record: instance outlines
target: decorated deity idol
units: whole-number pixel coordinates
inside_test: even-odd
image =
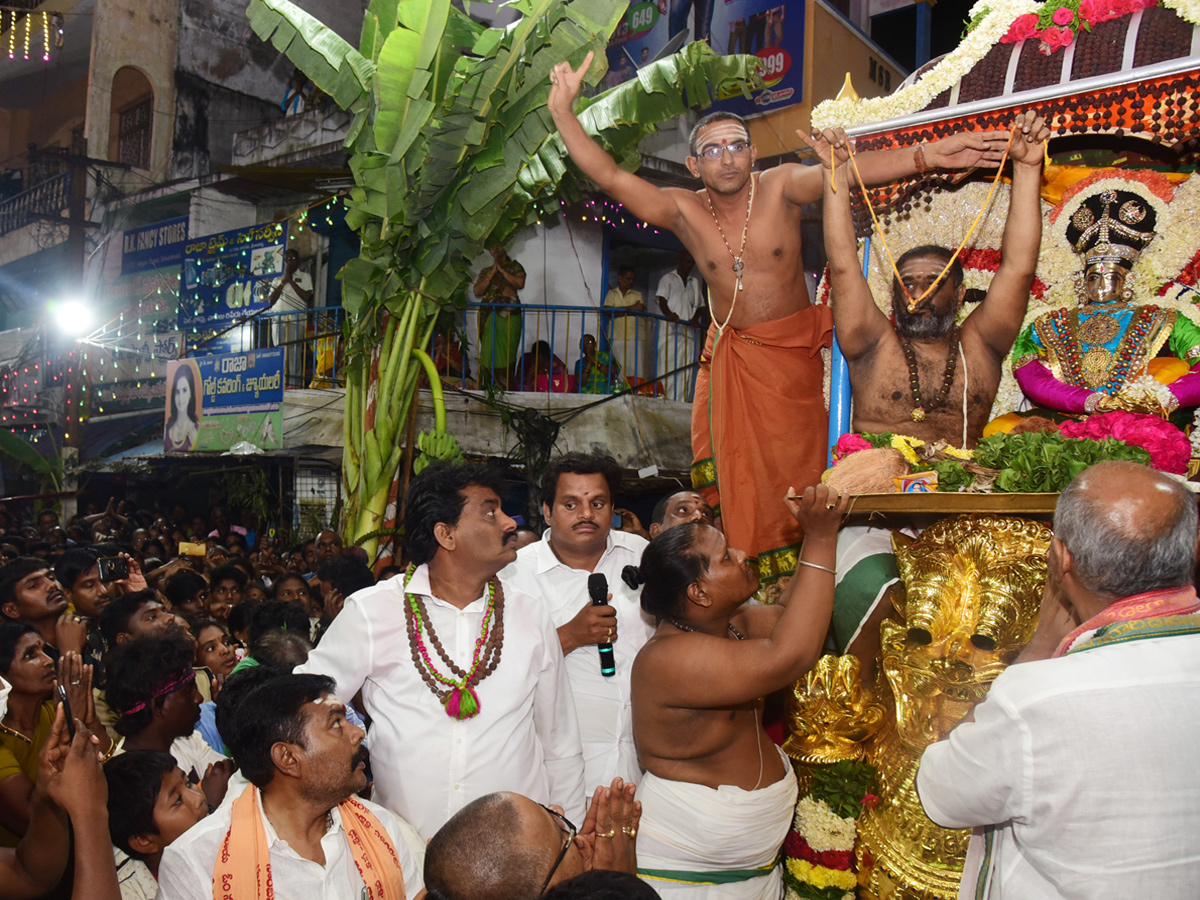
[[[797,763],[802,787],[794,829],[785,844],[787,880],[795,896],[804,897],[835,887],[865,900],[927,900],[957,897],[970,832],[940,828],[926,817],[915,789],[915,776],[923,749],[942,738],[984,698],[992,681],[1009,665],[1034,634],[1046,572],[1045,554],[1053,535],[1046,525],[1019,518],[981,515],[943,518],[914,539],[896,533],[893,543],[902,583],[891,589],[894,615],[882,623],[880,659],[860,661],[863,666],[878,666],[883,676],[876,694],[861,685],[858,659],[852,656],[825,657],[788,699],[791,736],[784,748]]]
[[[1012,353],[1014,375],[1023,392],[1037,405],[1068,413],[1088,413],[1121,409],[1165,416],[1179,407],[1200,405],[1200,373],[1189,370],[1200,354],[1200,328],[1184,315],[1152,304],[1134,304],[1133,264],[1155,235],[1156,211],[1136,193],[1102,185],[1073,211],[1065,235],[1084,262],[1079,286],[1080,304],[1077,308],[1061,308],[1040,316],[1019,338]],[[1147,375],[1161,352],[1181,361],[1186,374],[1164,385]]]

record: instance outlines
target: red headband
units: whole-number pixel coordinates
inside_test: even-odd
[[[195,671],[190,668],[170,678],[155,687],[147,700],[141,701],[122,711],[121,716],[128,716],[143,710],[156,698],[173,693],[195,682]]]

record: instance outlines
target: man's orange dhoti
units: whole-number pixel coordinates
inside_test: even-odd
[[[803,533],[782,502],[789,484],[799,491],[818,482],[827,458],[827,413],[824,400],[824,363],[820,350],[832,346],[832,316],[829,306],[810,306],[792,315],[739,330],[727,327],[718,342],[715,325],[710,328],[697,379],[692,419],[693,485],[713,507],[720,519],[730,545],[756,555],[761,582],[764,586],[795,571]]]

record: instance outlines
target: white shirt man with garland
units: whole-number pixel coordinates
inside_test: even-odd
[[[336,679],[338,696],[346,702],[361,689],[365,713],[371,716],[370,741],[376,800],[412,823],[427,841],[451,815],[479,796],[497,791],[521,792],[541,803],[561,805],[572,820],[582,821],[584,809],[583,763],[576,714],[556,632],[542,603],[496,579],[496,573],[515,558],[515,522],[500,509],[500,476],[479,466],[433,464],[413,479],[406,502],[406,546],[415,566],[404,574],[353,594],[300,671],[326,674]]]
[[[974,828],[959,897],[995,900],[1099,900],[1136,897],[1176,900],[1195,897],[1200,879],[1200,771],[1194,757],[1200,738],[1196,699],[1200,692],[1200,605],[1192,581],[1196,562],[1197,514],[1195,497],[1179,483],[1144,466],[1110,461],[1087,469],[1061,493],[1055,515],[1047,584],[1035,636],[1018,661],[999,676],[973,716],[923,753],[916,784],[926,814],[944,828]]]
[[[663,384],[668,400],[689,401],[689,389],[694,379],[694,371],[674,372],[680,368],[696,361],[697,343],[695,333],[686,325],[695,323],[703,302],[700,280],[693,275],[694,263],[689,253],[681,253],[676,269],[661,277],[656,292],[658,311],[669,319],[669,323],[659,323],[657,369],[659,380]]]
[[[620,467],[611,457],[570,454],[552,462],[543,479],[543,513],[549,526],[542,539],[518,551],[517,560],[500,573],[503,582],[537,598],[556,625],[579,721],[587,790],[610,783],[615,776],[636,784],[641,776],[632,730],[630,674],[635,655],[654,632],[654,624],[640,609],[640,590],[630,589],[620,576],[625,566],[639,564],[647,541],[639,536],[611,528],[614,491],[619,487]],[[611,597],[607,606],[593,606],[588,590],[589,577],[595,573],[604,574]],[[601,675],[598,643],[612,642],[616,671],[610,678]]]

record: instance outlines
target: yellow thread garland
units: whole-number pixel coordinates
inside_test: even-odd
[[[847,151],[866,204],[880,241],[890,261],[894,275],[908,301],[908,312],[914,312],[917,306],[936,289],[969,241],[991,202],[1002,175],[1004,165],[1008,158],[1015,134],[1010,134],[1010,138],[983,206],[972,223],[966,235],[942,271],[926,291],[914,302],[903,283],[894,257],[885,240],[882,229],[858,167],[857,162],[848,140]]]

